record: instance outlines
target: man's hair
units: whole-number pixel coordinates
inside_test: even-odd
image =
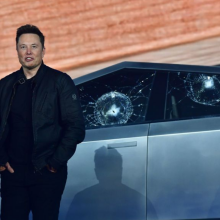
[[[17,29],[16,38],[16,45],[18,44],[19,38],[22,34],[37,34],[39,36],[41,44],[42,44],[42,48],[44,48],[44,44],[45,38],[41,31],[40,31],[38,27],[35,26],[30,24],[25,24],[27,25],[22,26]]]

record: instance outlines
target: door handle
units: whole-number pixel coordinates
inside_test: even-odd
[[[125,142],[119,143],[109,144],[107,145],[107,149],[121,148],[130,147],[136,147],[137,145],[137,141],[132,141],[134,142]]]

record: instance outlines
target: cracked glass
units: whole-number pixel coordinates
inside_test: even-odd
[[[166,118],[167,119],[191,118],[204,117],[215,116],[220,114],[220,75],[216,74],[203,73],[187,72],[170,72],[169,75],[167,93]]]
[[[151,91],[155,74],[155,71],[151,70],[139,69],[133,69],[125,68],[106,75],[102,76],[81,84],[77,86],[81,102],[83,113],[85,119],[86,129],[94,128],[102,126],[118,126],[128,124],[136,124],[144,122],[145,120],[148,104]]]

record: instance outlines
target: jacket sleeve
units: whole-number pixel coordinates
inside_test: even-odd
[[[8,161],[8,156],[6,152],[3,138],[1,138],[0,141],[0,166],[4,166]]]
[[[7,130],[7,126],[5,129],[3,128],[2,117],[2,108],[5,106],[2,106],[2,100],[0,100],[0,166],[2,166],[6,164],[7,161],[8,163],[8,156],[6,152],[4,143],[5,143],[6,136]],[[0,80],[0,96],[1,98],[2,88],[2,80]],[[5,130],[4,133],[6,135],[3,135],[3,129]]]
[[[55,152],[52,157],[47,160],[48,164],[58,170],[62,165],[66,164],[68,160],[72,157],[75,152],[77,144],[83,141],[85,136],[85,129],[84,120],[76,87],[72,79],[67,74],[63,73],[58,80],[59,84],[58,88],[59,92],[60,119],[62,127],[62,136],[58,146]]]

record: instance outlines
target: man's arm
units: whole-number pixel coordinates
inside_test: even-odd
[[[7,169],[9,172],[14,173],[14,170],[13,169],[7,161],[8,161],[8,157],[4,147],[4,141],[5,141],[1,136],[0,143],[0,162],[1,160],[0,165],[0,172],[3,171],[5,171]],[[0,95],[2,91],[2,80],[0,80]],[[0,127],[0,133],[4,132],[1,130],[4,129]],[[0,115],[0,125],[2,124],[1,121],[2,120]],[[2,111],[1,108],[0,111]],[[2,134],[1,134],[2,136],[4,135]]]
[[[83,141],[85,136],[85,129],[84,120],[77,91],[73,81],[68,75],[64,73],[59,80],[59,101],[61,117],[61,123],[63,128],[62,135],[60,142],[53,156],[47,160],[49,165],[57,170],[61,166],[67,163],[68,160],[72,157],[75,152],[77,144]]]

